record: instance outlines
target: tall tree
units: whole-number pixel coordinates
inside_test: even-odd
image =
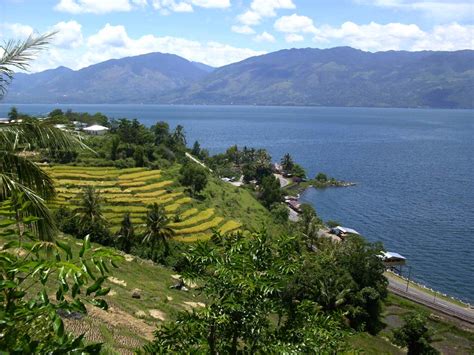
[[[182,125],[177,125],[172,135],[172,139],[175,145],[186,146],[186,140],[184,128]]]
[[[101,206],[104,201],[99,192],[95,190],[92,186],[87,186],[82,192],[79,206],[74,211],[80,223],[80,237],[83,237],[87,235],[91,235],[91,240],[107,245],[110,243],[110,236],[106,227],[107,223],[102,213]]]
[[[419,355],[438,354],[439,352],[430,345],[432,339],[429,330],[426,325],[426,318],[420,314],[414,313],[410,313],[404,317],[404,325],[394,330],[393,333],[394,340],[396,344],[403,347],[407,347],[408,351],[407,350],[408,355]]]
[[[132,247],[134,242],[135,237],[135,233],[133,225],[130,216],[130,212],[126,212],[122,221],[120,230],[117,235],[116,240],[116,244],[118,248],[127,253],[130,253]]]
[[[291,173],[294,167],[294,162],[290,154],[288,153],[286,153],[283,157],[281,161],[282,168],[287,172],[289,172]]]
[[[149,206],[146,218],[146,228],[144,237],[142,242],[150,244],[152,249],[152,254],[156,246],[156,242],[158,241],[162,243],[164,247],[165,256],[169,255],[170,248],[169,247],[168,239],[172,237],[175,233],[173,229],[169,225],[170,221],[166,215],[164,208],[160,204],[155,203]]]

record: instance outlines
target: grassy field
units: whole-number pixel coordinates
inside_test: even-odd
[[[211,177],[209,185],[200,198],[194,199],[189,197],[177,181],[179,166],[175,166],[165,171],[140,168],[129,169],[76,167],[59,165],[44,169],[55,179],[58,193],[57,199],[51,203],[51,207],[67,206],[73,208],[77,205],[82,189],[87,186],[94,186],[105,200],[102,209],[112,231],[117,231],[125,213],[130,211],[133,224],[142,225],[146,216],[147,206],[155,202],[163,205],[169,216],[173,221],[172,226],[181,241],[194,241],[201,239],[210,238],[214,229],[226,233],[233,232],[244,226],[251,230],[259,227],[257,222],[268,223],[272,217],[247,191],[241,191],[233,186],[220,184],[218,180]],[[251,213],[258,218],[250,218],[241,213],[241,210]]]

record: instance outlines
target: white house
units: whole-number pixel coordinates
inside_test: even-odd
[[[351,228],[344,227],[340,226],[338,226],[331,229],[331,233],[332,233],[342,238],[343,238],[350,234],[360,235],[357,231]]]
[[[94,135],[102,135],[106,133],[109,129],[109,128],[99,125],[91,125],[93,126],[85,127],[83,130],[89,134]]]

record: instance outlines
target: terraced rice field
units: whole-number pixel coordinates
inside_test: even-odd
[[[192,198],[188,197],[179,185],[159,170],[150,170],[143,168],[133,168],[127,169],[60,166],[55,166],[44,169],[56,180],[58,196],[56,200],[50,204],[53,209],[64,205],[73,208],[77,203],[83,188],[87,186],[94,186],[101,194],[105,201],[102,207],[102,211],[107,220],[112,231],[118,231],[124,214],[129,211],[133,223],[137,226],[143,225],[146,216],[147,206],[155,202],[163,205],[169,217],[174,221],[171,225],[175,231],[177,240],[192,242],[198,240],[210,238],[213,230],[218,230],[223,234],[235,231],[242,226],[239,222],[218,216],[213,208],[197,208]]]

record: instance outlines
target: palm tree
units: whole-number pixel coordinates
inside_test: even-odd
[[[86,186],[81,195],[81,199],[79,207],[75,209],[75,213],[80,219],[81,224],[84,225],[88,224],[97,225],[95,224],[105,225],[106,222],[101,210],[101,205],[104,200],[101,196],[100,192],[96,191],[94,187],[90,186]]]
[[[163,207],[156,203],[149,206],[146,219],[146,228],[145,235],[143,239],[143,243],[150,243],[153,251],[155,248],[156,242],[157,240],[161,241],[165,249],[165,256],[169,255],[169,245],[167,239],[172,237],[176,233],[169,225],[170,221],[166,215]]]
[[[130,212],[125,213],[122,221],[120,230],[117,235],[116,239],[116,243],[119,249],[129,254],[133,244],[133,242],[135,237],[135,233],[133,225],[130,216]]]
[[[32,224],[33,231],[41,240],[52,240],[57,230],[52,216],[46,205],[46,201],[53,198],[55,194],[53,181],[49,175],[28,158],[39,150],[54,151],[70,151],[80,147],[85,147],[78,138],[53,126],[46,120],[42,122],[35,120],[27,120],[5,124],[0,127],[0,202],[10,199],[14,196],[21,195],[26,204],[22,212],[24,216],[35,216],[40,219]],[[31,36],[23,41],[9,41],[0,47],[3,51],[0,60],[0,101],[3,97],[13,77],[15,69],[27,70],[30,62],[38,51],[44,48],[54,33],[37,36]]]

